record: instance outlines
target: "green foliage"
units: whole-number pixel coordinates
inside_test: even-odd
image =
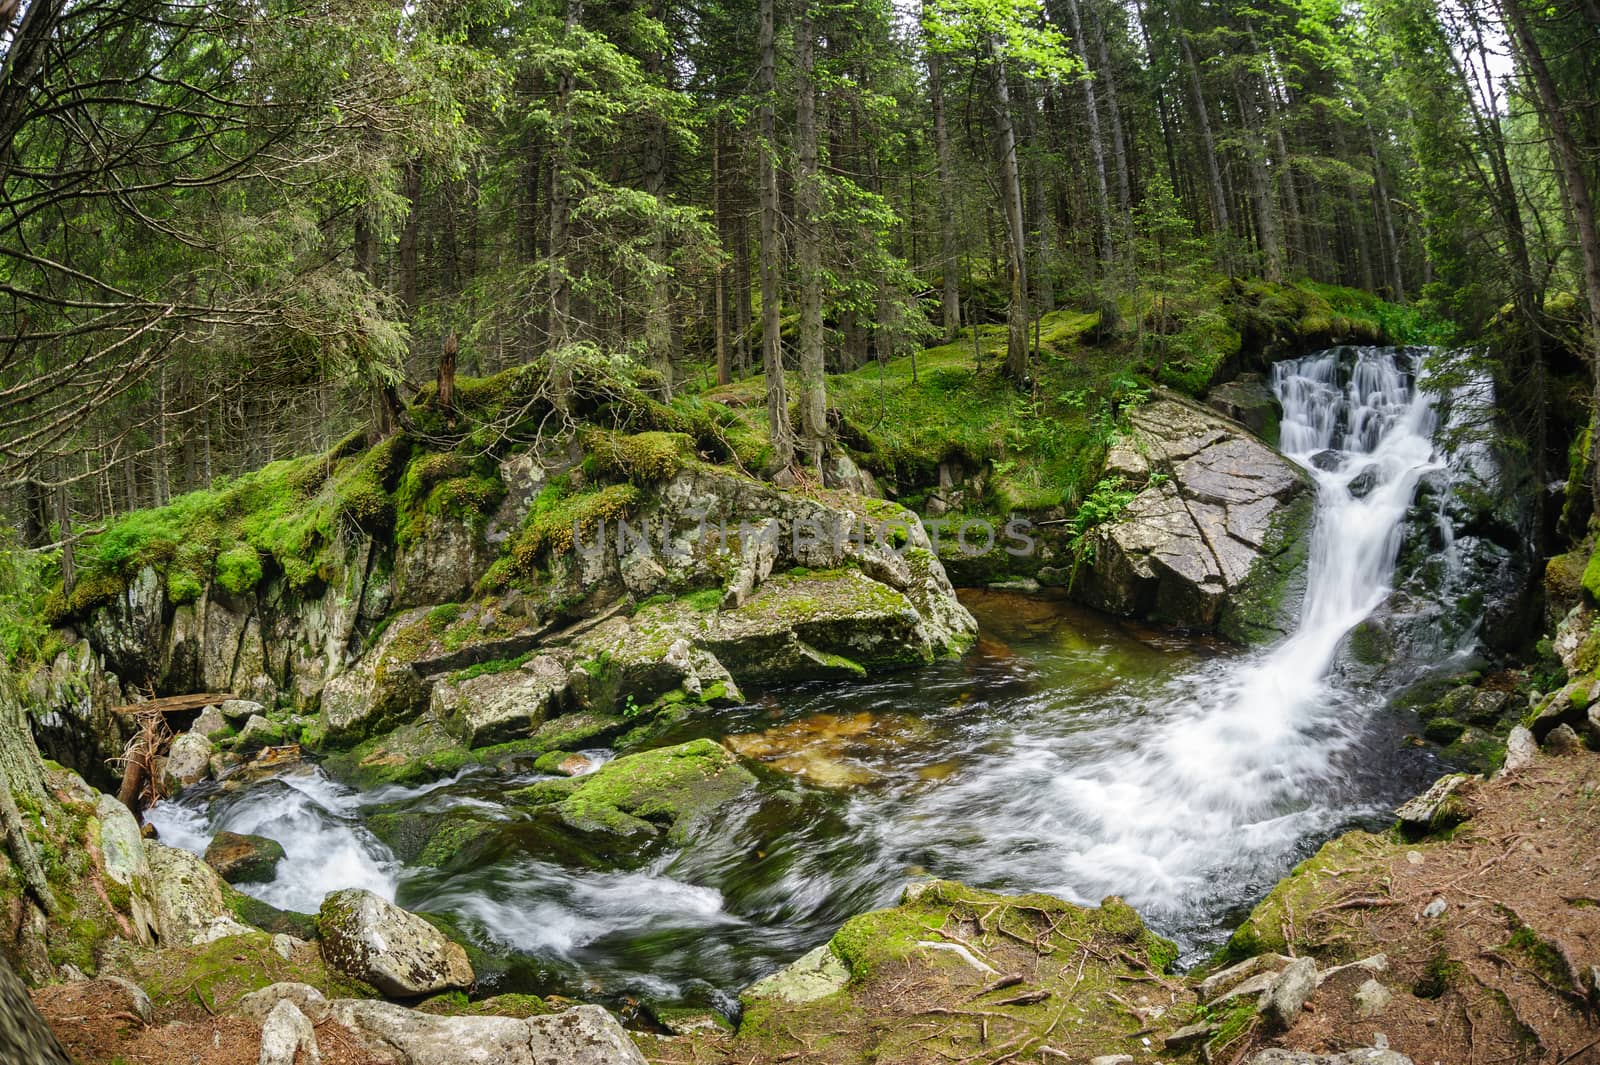
[[[216,559],[216,582],[225,590],[236,595],[249,592],[261,581],[263,574],[261,558],[256,549],[247,543],[239,543],[221,552]]]
[[[9,663],[27,662],[41,656],[50,632],[44,620],[46,600],[42,561],[36,554],[23,549],[17,541],[15,530],[7,523],[0,522],[0,658]]]
[[[581,441],[593,472],[605,476],[627,479],[639,485],[648,485],[669,479],[681,469],[690,444],[689,438],[684,434],[655,431],[644,432],[628,435],[590,428],[582,434]]]
[[[575,535],[584,536],[597,530],[602,523],[614,522],[623,517],[640,499],[639,489],[630,484],[611,485],[592,491],[573,491],[566,480],[552,481],[536,498],[522,528],[509,546],[509,552],[517,572],[524,576],[532,576],[545,556],[573,550]]]
[[[1098,482],[1077,508],[1068,525],[1068,548],[1072,557],[1074,576],[1079,566],[1094,562],[1095,542],[1094,532],[1101,525],[1115,520],[1135,497],[1139,490],[1131,486],[1122,477],[1111,477]]]

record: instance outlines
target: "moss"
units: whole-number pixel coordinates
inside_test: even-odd
[[[610,485],[595,491],[579,492],[571,490],[566,481],[555,481],[546,487],[535,500],[522,528],[509,547],[517,573],[529,576],[537,570],[539,562],[548,555],[573,550],[576,536],[586,536],[596,531],[602,523],[613,522],[625,516],[640,500],[639,490],[631,484]]]
[[[668,480],[681,469],[692,448],[690,436],[673,432],[651,431],[629,435],[591,428],[582,434],[581,442],[588,459],[589,467],[597,474],[629,480],[641,486]]]
[[[256,933],[225,938],[198,946],[169,946],[134,960],[132,978],[148,993],[157,1012],[184,1012],[201,1007],[207,1015],[226,1013],[245,995],[277,982],[303,982],[318,988],[328,997],[377,998],[373,988],[324,967],[315,950],[298,950],[292,958],[284,959],[272,949],[270,934]]]
[[[1596,550],[1589,558],[1583,569],[1580,581],[1581,586],[1592,602],[1600,602],[1600,550]]]
[[[723,597],[723,591],[719,589],[706,589],[699,591],[693,592],[681,597],[681,601],[697,612],[704,613],[713,612],[720,607]]]
[[[216,560],[216,581],[223,589],[235,595],[242,595],[254,589],[261,581],[263,574],[262,562],[258,551],[246,542],[235,545],[220,553]]]
[[[1290,953],[1324,949],[1336,953],[1344,948],[1334,935],[1323,941],[1324,933],[1310,927],[1304,919],[1294,924],[1296,938],[1292,944],[1286,940],[1290,914],[1306,915],[1314,913],[1341,894],[1340,877],[1361,868],[1370,868],[1372,862],[1400,849],[1401,845],[1386,837],[1356,831],[1339,837],[1325,844],[1315,855],[1295,867],[1251,912],[1244,922],[1234,931],[1222,953],[1222,962],[1236,961],[1267,952]]]

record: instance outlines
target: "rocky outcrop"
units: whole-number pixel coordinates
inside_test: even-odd
[[[1129,433],[1112,444],[1102,476],[1138,492],[1122,511],[1090,533],[1092,560],[1076,581],[1075,592],[1084,602],[1113,614],[1151,618],[1194,630],[1217,631],[1247,644],[1273,639],[1290,632],[1304,577],[1304,560],[1313,507],[1310,483],[1301,470],[1237,424],[1172,397],[1162,397],[1131,414]]]
[[[446,991],[471,988],[476,978],[464,950],[422,919],[364,890],[351,889],[332,893],[324,899],[318,918],[322,957],[331,968],[371,985],[384,994],[405,999]]]

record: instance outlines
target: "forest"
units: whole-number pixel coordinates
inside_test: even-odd
[[[1600,0],[221,0],[0,0],[0,1060],[37,1065],[1017,1064],[1574,1065],[1600,1059],[1600,909],[1593,883],[1600,695]]]

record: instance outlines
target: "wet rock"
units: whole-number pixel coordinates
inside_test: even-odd
[[[1218,630],[1245,643],[1281,636],[1292,627],[1297,574],[1303,569],[1304,540],[1311,518],[1309,482],[1296,466],[1235,426],[1175,400],[1163,398],[1133,414],[1133,440],[1168,477],[1146,486],[1116,519],[1097,530],[1094,563],[1078,590],[1088,604],[1115,614],[1147,617],[1195,629]]]
[[[774,999],[793,1004],[815,1001],[841,991],[850,981],[850,971],[829,944],[823,944],[804,955],[789,966],[753,984],[742,992],[741,999],[748,1001],[764,999]]]
[[[260,715],[252,715],[241,730],[234,748],[241,753],[255,751],[264,747],[281,745],[285,739],[285,731],[282,725],[275,723]]]
[[[1376,466],[1368,466],[1355,476],[1346,486],[1349,494],[1352,498],[1361,499],[1370,494],[1377,484],[1378,478],[1378,472]]]
[[[240,834],[224,831],[215,836],[205,851],[204,861],[227,882],[233,884],[269,882],[275,878],[277,866],[284,857],[284,848],[276,841],[262,836]]]
[[[1446,830],[1459,824],[1470,816],[1470,810],[1459,794],[1474,778],[1466,774],[1451,774],[1440,778],[1427,791],[1403,804],[1395,812],[1403,831],[1416,835]]]
[[[168,795],[176,795],[184,789],[208,777],[210,772],[210,760],[213,750],[212,742],[203,735],[192,731],[183,733],[174,739],[169,750],[163,773],[163,787]]]
[[[197,856],[147,840],[144,847],[152,875],[153,917],[160,940],[166,945],[189,945],[213,942],[228,936],[248,934],[254,930],[234,919],[226,905],[221,881],[213,870]]]
[[[263,1021],[259,1060],[259,1065],[300,1065],[321,1065],[321,1056],[312,1023],[291,1000],[286,998],[279,1001]]]
[[[320,1024],[329,1017],[330,1005],[320,990],[307,984],[294,982],[279,982],[242,996],[231,1010],[234,1014],[253,1023],[264,1023],[269,1014],[283,1001],[289,1001],[314,1024]]]
[[[577,1006],[558,1014],[521,1019],[497,1017],[443,1017],[415,1012],[387,1003],[341,999],[332,1004],[332,1018],[350,1030],[371,1050],[392,1056],[402,1065],[546,1065],[555,1061],[567,1065],[645,1065],[645,1059],[617,1020],[601,1006]]]
[[[1554,755],[1564,755],[1576,753],[1583,749],[1582,742],[1571,725],[1561,724],[1548,733],[1544,741],[1543,746],[1546,751]]]
[[[112,796],[99,795],[96,802],[96,814],[99,824],[99,847],[106,878],[128,890],[130,915],[136,937],[141,944],[150,945],[157,930],[155,914],[153,876],[138,823],[130,811]]]
[[[758,780],[730,751],[710,739],[619,757],[584,777],[543,781],[510,795],[509,799],[583,837],[647,845],[662,837],[678,845],[689,841],[695,828],[722,807],[754,790]]]
[[[1359,1014],[1364,1017],[1374,1016],[1382,1012],[1391,1000],[1392,995],[1385,986],[1376,980],[1369,978],[1356,989],[1354,998]]]
[[[1280,1030],[1287,1030],[1297,1023],[1305,1004],[1318,987],[1317,968],[1313,958],[1295,958],[1284,968],[1270,988],[1264,993],[1261,1007],[1268,1024]]]
[[[1466,719],[1474,725],[1491,726],[1499,722],[1503,715],[1512,708],[1512,697],[1510,692],[1485,689],[1475,692],[1470,704],[1465,711]]]
[[[368,983],[385,995],[407,998],[472,987],[475,977],[465,951],[427,922],[365,890],[347,889],[325,897],[317,920],[324,962],[338,971]]]
[[[814,714],[758,732],[725,737],[724,742],[738,753],[825,788],[844,788],[870,783],[881,776],[876,766],[893,762],[906,748],[927,736],[929,729],[924,720],[906,715],[878,714],[865,711],[852,715]]]
[[[1246,373],[1233,380],[1213,387],[1206,395],[1206,406],[1240,423],[1270,444],[1276,445],[1280,412],[1279,404],[1271,389],[1259,374]]]

